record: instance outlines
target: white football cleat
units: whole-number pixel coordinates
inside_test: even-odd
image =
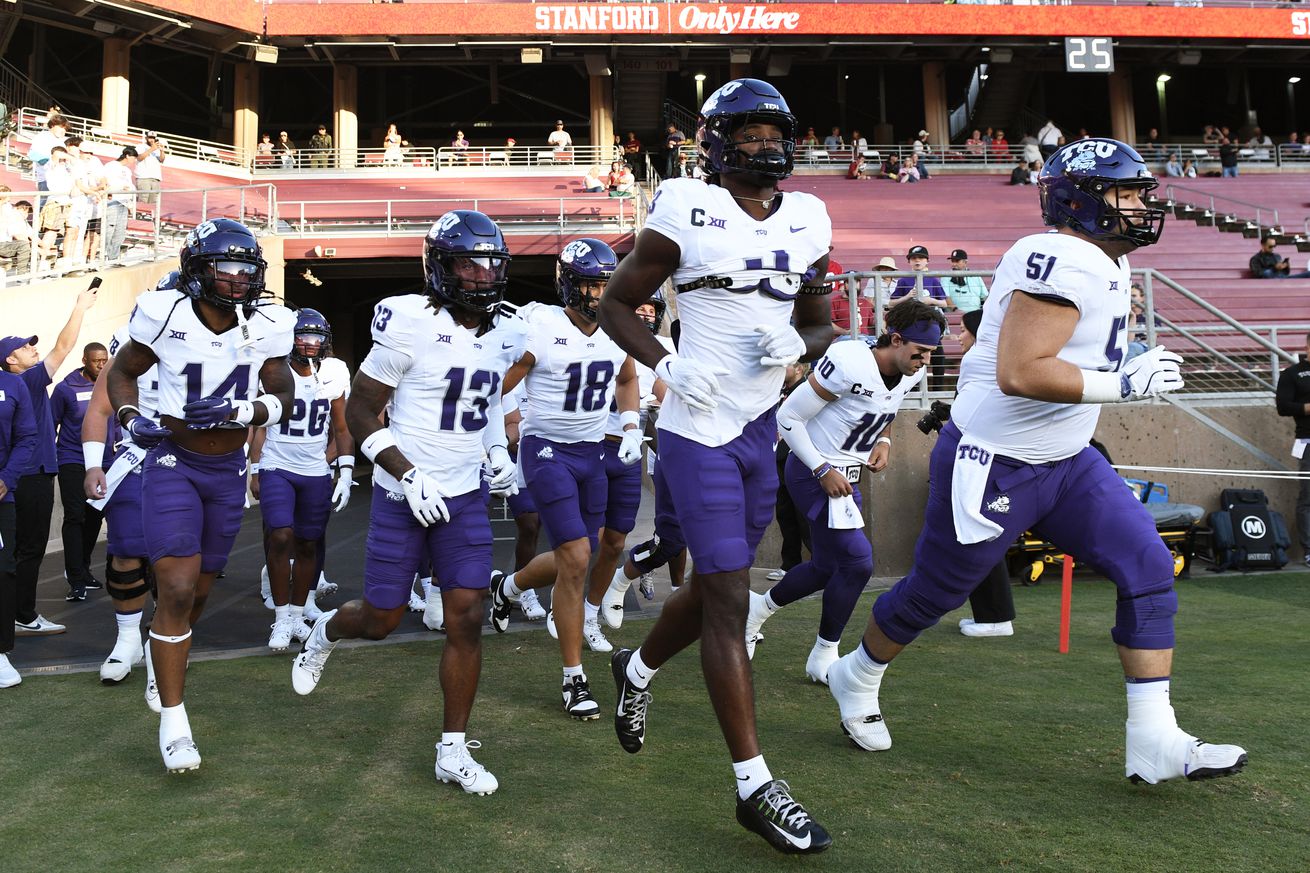
[[[600,611],[606,625],[614,630],[621,627],[624,616],[624,603],[628,589],[631,587],[631,581],[626,578],[621,565],[615,572],[610,584],[603,596]]]
[[[440,586],[433,584],[428,591],[423,616],[423,624],[432,631],[444,631],[444,605]]]
[[[298,643],[304,643],[308,638],[311,631],[311,624],[306,622],[303,618],[301,620],[291,619],[292,633],[292,641]]]
[[[518,599],[518,605],[525,619],[529,621],[543,621],[546,617],[546,610],[542,607],[534,589],[529,589],[521,593]]]
[[[877,692],[865,686],[853,674],[851,662],[855,652],[839,658],[830,665],[827,676],[829,689],[839,705],[842,731],[860,747],[870,751],[888,750],[891,746],[890,735],[881,715]]]
[[[316,605],[316,595],[314,590],[309,591],[303,612],[303,617],[306,622],[311,625],[323,614],[322,610]]]
[[[1134,783],[1143,782],[1153,784],[1180,777],[1197,780],[1227,776],[1238,773],[1247,763],[1247,752],[1239,746],[1207,744],[1175,726],[1135,725],[1131,720],[1126,723],[1126,758],[1125,775]]]
[[[415,591],[411,590],[408,603],[408,611],[416,613],[421,613],[425,611],[427,606],[426,600],[422,595]]]
[[[558,633],[552,609],[548,613],[546,619],[546,627],[550,636],[555,639],[558,639]]]
[[[130,675],[133,667],[142,663],[144,659],[144,648],[139,630],[134,629],[127,633],[120,633],[113,648],[100,668],[100,678],[103,684],[112,685],[121,683]]]
[[[590,649],[595,652],[608,653],[613,651],[613,646],[604,635],[596,619],[584,620],[583,635]]]
[[[274,652],[284,652],[290,647],[294,629],[292,621],[288,615],[277,620],[271,625],[272,631],[267,646]]]
[[[750,604],[745,629],[745,638],[748,657],[753,659],[756,643],[764,638],[760,632],[763,624],[772,615],[765,604],[765,595],[749,591]]]
[[[150,644],[147,640],[144,646],[144,661],[146,669],[147,679],[144,694],[145,701],[149,709],[158,715],[162,709],[159,692],[152,661]]]
[[[444,783],[458,783],[466,793],[484,796],[494,793],[498,787],[498,780],[470,755],[470,750],[481,748],[481,742],[474,740],[459,744],[449,744],[439,743],[436,747],[437,754],[435,768],[435,777]]]
[[[161,735],[160,742],[161,753],[166,770],[171,775],[199,769],[201,762],[201,758],[196,745],[189,734],[165,740]]]
[[[960,619],[959,628],[961,633],[966,636],[975,637],[995,637],[1012,636],[1014,632],[1012,621],[993,623],[979,623],[971,618]]]
[[[654,600],[655,596],[654,579],[653,571],[640,574],[638,582],[638,590],[642,597],[647,600]]]
[[[813,682],[828,685],[828,676],[831,665],[840,658],[837,646],[820,646],[816,643],[807,659],[806,674]]]
[[[6,688],[13,687],[21,683],[21,676],[9,661],[6,654],[0,654],[0,688]]]
[[[315,590],[317,596],[326,597],[330,597],[337,593],[339,586],[335,583],[329,581],[323,572],[321,572]]]
[[[326,639],[326,625],[338,610],[331,610],[320,617],[316,622],[301,652],[295,659],[292,670],[292,681],[294,690],[301,695],[307,695],[313,692],[321,678],[322,671],[336,643]]]
[[[766,574],[766,578],[768,581],[775,582],[781,581],[785,576],[787,571],[779,568],[770,571]]]
[[[264,565],[261,570],[261,576],[260,595],[263,600],[265,607],[270,610],[275,608],[271,592],[271,584],[267,565]]]

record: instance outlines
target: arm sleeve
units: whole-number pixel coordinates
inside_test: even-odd
[[[813,470],[826,462],[809,436],[806,423],[823,409],[827,402],[817,394],[807,380],[796,387],[779,408],[777,420],[782,439],[787,443],[791,451],[808,469]]]
[[[1286,416],[1291,417],[1304,415],[1304,405],[1295,401],[1295,382],[1296,376],[1292,372],[1292,367],[1281,372],[1277,385],[1275,397],[1277,411],[1280,416]]]
[[[32,401],[29,393],[25,388],[21,387],[13,392],[16,399],[16,407],[13,418],[11,438],[11,448],[7,464],[0,472],[0,478],[12,492],[17,486],[20,472],[27,467],[37,447],[37,428]]]
[[[682,247],[682,238],[684,231],[685,210],[681,208],[682,199],[680,187],[677,183],[683,180],[674,179],[663,182],[659,187],[650,208],[644,229],[651,229]]]
[[[500,390],[491,392],[486,412],[487,424],[483,431],[483,447],[489,453],[492,448],[498,446],[502,448],[508,448],[508,440],[505,428],[505,409]]]

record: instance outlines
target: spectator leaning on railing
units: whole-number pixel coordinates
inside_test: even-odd
[[[327,133],[325,125],[319,125],[315,134],[310,137],[309,143],[311,151],[309,158],[309,165],[314,168],[324,168],[328,166],[328,156],[333,148],[333,139],[331,134]]]
[[[162,166],[167,156],[167,143],[153,133],[146,133],[144,150],[138,150],[139,158],[135,172],[137,189],[140,193],[140,202],[145,205],[154,205],[158,200],[158,192],[162,185]]]
[[[943,283],[951,303],[962,313],[967,313],[981,308],[989,293],[982,278],[977,276],[951,276]],[[949,259],[952,271],[969,271],[968,254],[965,250],[958,248],[950,252]]]
[[[30,222],[30,215],[25,216],[9,199],[8,194],[11,190],[8,185],[0,185],[0,258],[9,263],[0,264],[4,271],[21,274],[29,271],[32,247],[35,241],[35,234]]]
[[[117,159],[105,165],[104,175],[109,198],[106,203],[104,215],[104,261],[110,264],[118,263],[126,237],[127,227],[135,201],[135,189],[133,170],[137,164],[137,150],[129,146],[124,148]]]

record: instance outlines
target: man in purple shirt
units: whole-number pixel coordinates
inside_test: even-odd
[[[0,370],[0,688],[12,687],[22,680],[8,660],[8,653],[14,648],[15,636],[16,583],[15,574],[16,519],[14,491],[18,483],[20,471],[27,465],[36,444],[37,430],[29,393],[19,377]]]
[[[915,277],[902,277],[898,281],[889,298],[889,305],[893,306],[905,300],[918,299],[927,304],[940,308],[944,314],[955,308],[938,277],[922,277],[922,294],[918,290]],[[945,389],[945,365],[943,347],[939,345],[933,352],[930,358],[930,370],[929,389],[936,391]],[[907,257],[909,269],[918,272],[927,271],[931,255],[925,246],[915,245],[908,250]]]
[[[86,470],[81,437],[82,425],[95,383],[108,360],[107,348],[96,341],[84,346],[81,368],[72,372],[54,388],[50,405],[52,418],[57,430],[56,447],[60,496],[63,509],[62,537],[64,548],[65,575],[70,588],[65,598],[69,602],[86,600],[86,589],[103,587],[90,571],[91,553],[98,538],[103,514],[86,503],[83,484]],[[109,459],[101,459],[103,468],[108,468],[112,452]]]
[[[95,303],[97,290],[89,289],[78,295],[69,319],[59,334],[54,347],[43,361],[36,347],[39,338],[10,336],[0,338],[0,367],[21,379],[28,389],[37,430],[36,446],[20,475],[16,490],[16,598],[15,633],[20,636],[64,633],[66,628],[39,615],[36,610],[36,590],[41,562],[47,548],[53,505],[53,480],[58,471],[53,420],[50,411],[47,390],[60,366],[76,344],[85,312]]]

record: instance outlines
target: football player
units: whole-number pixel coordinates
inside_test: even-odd
[[[180,254],[179,288],[150,291],[139,297],[129,323],[130,340],[119,350],[106,387],[119,422],[136,445],[149,449],[142,476],[142,512],[145,519],[145,542],[158,586],[157,608],[149,631],[151,658],[162,705],[159,739],[165,766],[170,773],[198,769],[201,760],[182,701],[192,626],[200,615],[216,575],[223,569],[240,526],[245,500],[247,427],[275,426],[292,404],[293,381],[287,364],[296,317],[284,306],[262,302],[266,267],[257,238],[244,225],[226,218],[202,221],[186,238]],[[158,421],[139,410],[138,379],[157,363],[159,380]]]
[[[481,744],[466,740],[466,729],[480,674],[483,604],[491,570],[492,536],[481,469],[486,456],[493,471],[491,491],[512,491],[515,471],[507,451],[500,396],[505,373],[522,352],[521,321],[508,318],[493,329],[490,322],[503,297],[510,255],[499,227],[481,211],[457,210],[444,214],[426,234],[423,252],[425,293],[388,297],[376,305],[371,327],[374,344],[357,372],[347,406],[347,421],[360,449],[375,465],[362,597],[326,613],[316,623],[292,669],[293,688],[302,695],[313,692],[336,642],[349,638],[384,639],[398,626],[406,610],[415,576],[424,557],[430,559],[435,583],[441,588],[447,638],[439,664],[443,701],[443,733],[436,750],[435,775],[444,782],[457,782],[465,792],[488,795],[498,788],[498,780],[469,754]],[[383,428],[380,415],[390,402],[389,425]]]
[[[1020,238],[998,264],[977,342],[963,361],[958,398],[932,452],[927,510],[910,574],[876,600],[860,647],[832,664],[828,684],[840,707],[841,726],[861,748],[888,749],[891,740],[879,706],[879,688],[888,663],[944,614],[959,607],[1020,534],[1029,529],[1106,574],[1117,586],[1116,622],[1112,630],[1127,687],[1126,777],[1153,783],[1184,776],[1192,780],[1234,774],[1247,762],[1246,752],[1237,746],[1206,744],[1179,728],[1169,699],[1176,605],[1172,555],[1162,542],[1149,513],[1090,443],[1102,404],[1138,400],[1182,388],[1179,357],[1160,346],[1126,361],[1131,279],[1127,254],[1159,240],[1165,213],[1141,201],[1158,184],[1136,149],[1114,139],[1088,138],[1067,145],[1050,157],[1038,180],[1044,222],[1056,231]]]
[[[293,346],[290,357],[295,389],[293,406],[276,427],[257,429],[250,443],[250,488],[253,497],[259,501],[265,529],[265,545],[275,616],[268,645],[275,652],[287,651],[293,638],[302,642],[309,634],[303,616],[309,589],[318,582],[318,544],[324,535],[330,510],[341,511],[349,503],[351,479],[347,473],[340,476],[335,486],[326,455],[329,439],[335,440],[338,465],[353,471],[353,443],[345,422],[345,383],[325,378],[318,364],[331,337],[331,326],[318,311],[306,308],[297,313]]]
[[[775,408],[787,365],[820,357],[833,337],[825,277],[832,226],[823,203],[809,194],[778,191],[778,183],[792,171],[796,122],[781,94],[770,83],[738,78],[715,91],[701,108],[705,126],[697,135],[706,181],[680,177],[662,182],[633,252],[620,265],[601,303],[601,323],[624,349],[656,372],[670,390],[659,419],[659,460],[696,570],[691,583],[673,593],[640,649],[616,652],[611,665],[619,693],[615,723],[621,746],[633,753],[643,747],[652,675],[672,657],[699,638],[703,673],[732,758],[736,778],[738,821],[780,851],[813,853],[827,849],[831,838],[766,766],[756,735],[751,670],[744,643],[750,568],[759,541],[772,518],[778,480],[774,454]],[[668,353],[634,311],[671,276],[674,280],[681,328],[677,354]]]
[[[815,682],[826,684],[829,666],[837,659],[840,637],[873,571],[872,545],[863,530],[862,500],[858,484],[866,467],[875,474],[888,466],[892,441],[885,434],[907,394],[921,383],[928,360],[947,324],[939,309],[911,300],[889,311],[886,330],[876,341],[871,337],[835,342],[806,379],[784,401],[778,412],[779,433],[790,449],[783,479],[800,515],[809,520],[812,559],[794,567],[765,594],[752,593],[746,628],[746,648],[753,657],[756,637],[765,621],[779,608],[823,589],[824,595],[818,636],[806,663],[806,674]]]
[[[535,560],[520,574],[492,580],[492,625],[499,633],[507,629],[511,602],[527,588],[555,583],[548,620],[559,640],[563,671],[562,702],[565,713],[578,720],[599,719],[599,710],[580,662],[583,634],[594,651],[613,650],[598,626],[598,607],[583,600],[583,584],[605,515],[609,489],[606,455],[615,454],[622,465],[635,465],[640,459],[643,438],[639,429],[638,387],[634,362],[596,323],[597,305],[618,260],[612,249],[601,240],[582,238],[567,243],[557,258],[557,288],[562,306],[528,306],[518,310],[527,327],[526,351],[505,378],[508,391],[525,382],[523,435],[519,447],[525,479],[550,542],[553,554]],[[616,400],[623,433],[617,447],[604,442],[610,406]]]

